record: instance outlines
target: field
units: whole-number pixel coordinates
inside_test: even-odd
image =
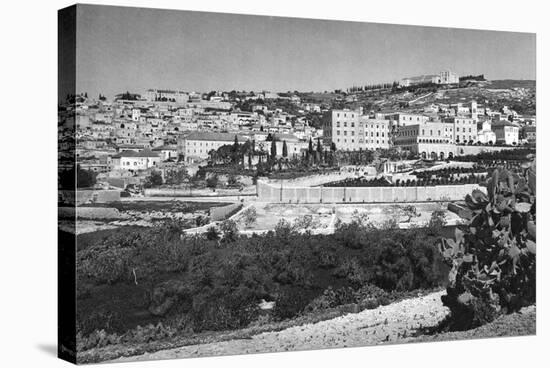
[[[378,227],[389,220],[394,220],[403,227],[407,227],[411,225],[425,226],[428,222],[433,211],[440,210],[445,210],[447,223],[452,226],[460,222],[460,218],[455,214],[446,210],[446,203],[417,203],[413,205],[416,209],[417,215],[410,217],[405,210],[406,205],[388,204],[339,204],[335,205],[327,204],[263,204],[259,203],[255,205],[258,220],[247,227],[242,216],[236,218],[241,230],[250,231],[264,231],[273,230],[279,221],[284,220],[291,223],[302,220],[305,216],[312,218],[310,228],[325,231],[333,230],[337,221],[348,223],[360,216],[364,222],[370,222]]]
[[[308,235],[279,229],[276,233],[249,237],[238,236],[221,240],[209,240],[203,236],[180,237],[180,232],[173,227],[125,228],[77,235],[78,315],[79,351],[123,344],[143,344],[148,341],[171,342],[176,336],[192,341],[246,328],[272,327],[277,324],[307,316],[310,321],[336,316],[325,312],[341,305],[350,305],[348,309],[335,310],[336,315],[356,309],[375,308],[414,294],[415,290],[444,287],[448,270],[435,246],[438,236],[452,232],[445,228],[398,230],[394,229],[377,230],[360,227],[351,228],[341,227],[332,235]],[[263,300],[272,301],[275,307],[265,313],[257,305]],[[106,359],[94,355],[93,361]],[[60,238],[70,235],[60,232]]]

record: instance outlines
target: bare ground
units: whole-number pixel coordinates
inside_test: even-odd
[[[122,357],[109,362],[138,361],[160,359],[169,359],[242,354],[335,348],[411,342],[422,342],[463,339],[474,339],[503,336],[533,335],[536,331],[536,306],[522,309],[519,313],[503,316],[491,323],[469,331],[444,333],[414,337],[412,336],[422,328],[435,326],[447,316],[449,310],[441,304],[441,296],[445,291],[440,291],[428,295],[401,301],[390,305],[343,316],[315,323],[292,327],[276,332],[266,332],[248,338],[186,346],[128,357]]]

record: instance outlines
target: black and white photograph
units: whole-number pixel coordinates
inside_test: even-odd
[[[74,325],[61,323],[59,355],[80,363],[116,362],[291,351],[527,335],[536,334],[536,45],[534,33],[493,31],[78,4],[59,11],[59,72],[58,107],[59,161],[58,225],[60,274],[73,271],[76,279],[59,281],[76,290],[74,309]]]
[[[549,262],[544,238],[545,206],[547,116],[550,25],[542,5],[530,0],[440,2],[435,0],[364,2],[217,0],[91,0],[87,3],[30,1],[4,3],[2,27],[3,115],[2,238],[2,301],[1,366],[64,367],[70,364],[140,367],[263,368],[300,367],[505,367],[540,366],[548,345],[548,270],[536,264]]]

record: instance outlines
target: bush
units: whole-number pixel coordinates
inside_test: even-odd
[[[447,289],[447,295],[442,296],[442,302],[451,309],[450,328],[456,330],[470,329],[491,321],[501,314],[514,312],[536,301],[536,243],[535,220],[536,171],[534,163],[525,173],[516,176],[505,170],[495,170],[488,184],[488,197],[480,191],[475,191],[466,197],[467,206],[475,213],[469,225],[463,230],[456,230],[455,239],[442,239],[441,252],[452,268],[449,274],[450,283]]]
[[[292,318],[300,314],[304,309],[308,303],[308,299],[300,289],[293,289],[293,288],[282,292],[278,295],[275,301],[275,307],[273,311],[274,317],[280,320]]]
[[[323,293],[322,295],[316,298],[305,307],[304,310],[306,312],[314,312],[328,309],[347,304],[354,303],[356,300],[353,289],[349,287],[345,287],[334,290],[330,285]]]
[[[255,207],[253,206],[252,206],[248,208],[242,213],[242,216],[244,223],[247,228],[251,227],[257,220],[257,212]]]
[[[228,242],[234,242],[238,237],[239,233],[236,222],[232,220],[226,220],[221,223],[219,227],[222,232],[223,236],[223,241]]]
[[[218,240],[220,237],[220,235],[218,231],[215,226],[210,226],[205,233],[206,239],[211,240]]]

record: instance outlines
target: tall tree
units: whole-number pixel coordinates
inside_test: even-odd
[[[282,155],[284,158],[288,157],[288,150],[286,140],[284,140],[283,143],[282,151]]]
[[[271,159],[274,160],[277,154],[276,140],[272,140],[271,144],[271,148],[270,152],[271,156]]]

